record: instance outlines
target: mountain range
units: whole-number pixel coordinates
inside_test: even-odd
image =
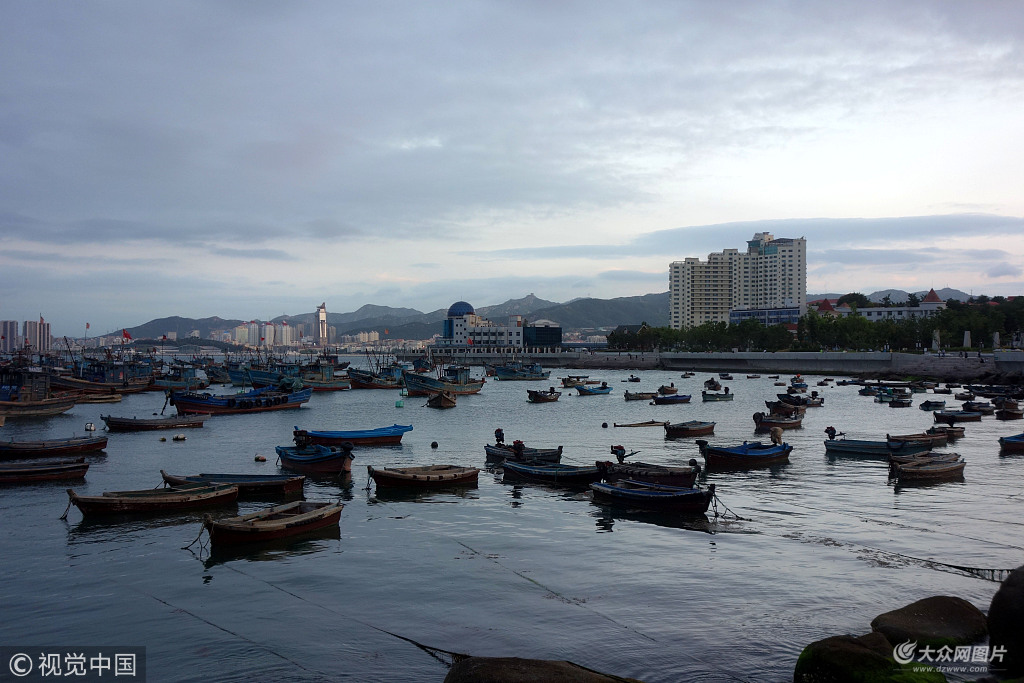
[[[500,323],[510,315],[521,315],[529,321],[549,320],[559,324],[565,333],[609,331],[619,325],[645,323],[657,327],[669,325],[669,292],[609,299],[579,298],[564,304],[540,299],[532,293],[525,297],[475,309],[478,315]],[[352,312],[327,314],[328,325],[335,327],[338,335],[352,335],[376,330],[383,338],[400,339],[428,339],[440,332],[448,309],[439,309],[426,313],[413,309],[367,304]],[[196,319],[174,316],[153,320],[127,330],[135,339],[158,339],[165,335],[184,339],[196,331],[201,338],[211,338],[211,333],[228,330],[250,321],[215,317]],[[293,325],[304,324],[307,330],[313,329],[316,318],[315,312],[275,317],[271,322]],[[901,290],[889,289],[867,295],[870,301],[881,303],[887,295],[893,303],[905,302],[909,294]],[[971,296],[958,290],[946,288],[936,292],[943,300],[968,300]],[[839,298],[842,294],[807,294],[808,301]],[[922,299],[927,292],[915,292]]]

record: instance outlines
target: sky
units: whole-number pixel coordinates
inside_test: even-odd
[[[0,320],[46,319],[55,335],[101,334],[167,316],[263,319],[311,312],[322,302],[339,314],[370,304],[434,311],[462,299],[480,308],[530,294],[559,303],[582,297],[612,298],[667,291],[669,262],[745,246],[755,232],[808,240],[808,293],[952,288],[991,296],[1024,295],[1024,15],[1018,1],[743,1],[383,2],[231,0],[208,2],[0,0]]]

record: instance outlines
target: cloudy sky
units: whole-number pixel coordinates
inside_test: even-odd
[[[1024,295],[1024,15],[1018,0],[958,2],[587,1],[583,2],[362,2],[1,0],[0,5],[0,319],[48,319],[55,334],[102,333],[165,316],[255,318],[310,312],[323,300],[336,313],[368,303],[433,311],[461,298],[481,307],[531,293],[554,302],[589,296],[605,298],[666,291],[669,262],[737,247],[758,231],[807,239],[809,293],[952,287],[977,294]]]

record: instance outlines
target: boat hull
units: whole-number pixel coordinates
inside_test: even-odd
[[[214,520],[207,515],[204,525],[210,535],[212,547],[243,546],[299,537],[327,528],[339,526],[343,504],[297,501],[248,515],[220,520]]]
[[[647,487],[635,487],[631,484],[642,483],[626,480],[616,483],[591,483],[590,487],[595,501],[645,509],[679,513],[692,513],[697,514],[706,512],[714,496],[714,485],[709,485],[708,490],[692,489],[678,487],[651,485]]]
[[[665,436],[669,439],[708,435],[713,434],[716,424],[716,422],[690,421],[686,422],[665,425]]]
[[[603,480],[611,482],[626,479],[664,485],[686,487],[692,487],[700,471],[700,467],[696,465],[686,466],[664,466],[645,463],[617,463],[610,461],[596,461],[595,465],[601,470]]]
[[[126,418],[101,415],[101,419],[105,422],[107,430],[113,432],[123,432],[152,431],[166,429],[191,428],[202,428],[206,419],[211,415],[207,414],[188,414],[190,415],[172,416],[161,418]]]
[[[66,461],[47,463],[17,464],[0,464],[0,484],[19,484],[45,481],[83,479],[90,465],[82,458],[72,461]]]
[[[311,443],[330,446],[339,446],[348,443],[359,446],[375,446],[396,445],[400,443],[404,434],[414,428],[410,425],[396,425],[366,430],[345,430],[331,431],[295,430],[297,437],[300,432],[309,437]]]
[[[64,439],[19,442],[9,441],[0,441],[0,460],[23,458],[40,457],[91,452],[103,450],[107,444],[107,436],[97,437],[75,437]]]
[[[61,414],[70,410],[75,406],[75,399],[71,397],[58,397],[31,401],[0,401],[0,416],[13,418],[26,417],[46,417]]]
[[[205,484],[224,484],[237,486],[239,493],[239,497],[253,498],[262,496],[295,494],[303,491],[305,477],[301,475],[258,475],[202,473],[198,475],[173,475],[161,470],[161,476],[166,483],[172,485]]]
[[[597,466],[547,465],[535,465],[505,460],[502,465],[505,476],[514,479],[523,479],[548,484],[570,486],[586,486],[593,482],[599,481],[602,477],[602,470]]]
[[[479,393],[484,385],[484,379],[471,380],[464,382],[449,382],[427,375],[405,371],[403,375],[406,389],[409,396],[423,396],[435,394],[441,392],[446,392],[457,395],[465,395]]]
[[[67,490],[71,503],[77,507],[83,515],[158,514],[193,510],[230,504],[236,501],[238,494],[237,486],[189,486],[137,491],[107,492],[100,496],[80,496],[72,489]]]
[[[441,488],[453,486],[475,486],[478,482],[479,468],[452,466],[448,465],[400,468],[375,468],[367,465],[368,474],[374,481],[378,488]]]
[[[353,457],[350,450],[331,446],[313,445],[301,448],[278,446],[276,451],[280,459],[281,467],[295,471],[316,474],[338,474],[351,472]]]
[[[180,415],[199,414],[221,415],[265,412],[298,408],[309,400],[313,391],[309,388],[290,393],[260,389],[233,395],[215,395],[190,392],[172,392],[170,400]]]
[[[745,443],[741,446],[731,447],[720,447],[710,446],[706,441],[698,440],[697,443],[708,469],[749,469],[787,463],[792,449],[788,444],[776,445],[769,445],[759,442]]]
[[[485,447],[486,461],[496,463],[510,460],[520,462],[533,461],[552,462],[556,463],[560,461],[562,453],[562,446],[552,449],[542,449],[525,447],[518,451],[512,446],[494,446],[487,444]]]

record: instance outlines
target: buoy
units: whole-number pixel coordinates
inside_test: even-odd
[[[160,437],[159,441],[164,442],[167,440],[166,437]]]
[[[88,431],[95,431],[96,429],[95,425],[91,422],[87,422],[85,425],[85,430]]]
[[[602,423],[602,428],[608,428],[608,426],[607,422],[603,422],[605,423]]]
[[[177,434],[173,436],[173,440],[176,441],[182,441],[186,440],[186,436],[183,434]]]
[[[254,459],[257,462],[266,462],[266,457],[261,455],[257,454]]]
[[[434,449],[438,448],[438,443],[435,441],[434,440],[431,444],[431,448]]]
[[[404,405],[404,401],[400,399],[395,402],[395,407],[398,408],[402,408]]]

